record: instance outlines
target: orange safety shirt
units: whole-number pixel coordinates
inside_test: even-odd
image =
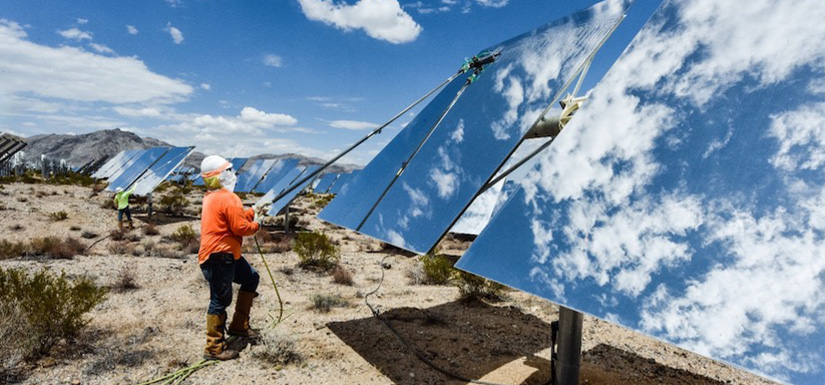
[[[234,193],[225,189],[218,189],[207,192],[203,198],[201,228],[201,243],[198,257],[200,264],[204,263],[212,253],[223,252],[231,252],[236,260],[241,257],[241,251],[242,237],[254,234],[259,228],[259,224],[253,221],[254,217],[253,209],[244,210],[240,198]]]

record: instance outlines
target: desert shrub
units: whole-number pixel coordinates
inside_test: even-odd
[[[314,195],[307,197],[313,199],[312,203],[310,207],[314,209],[322,209],[333,199],[333,195],[329,194],[319,195],[312,194]]]
[[[142,239],[140,235],[135,233],[131,233],[125,236],[126,240],[130,241],[131,242],[138,242]]]
[[[314,294],[311,298],[312,305],[311,306],[312,309],[325,313],[330,311],[334,307],[346,307],[349,303],[339,295],[318,294]]]
[[[5,240],[0,240],[0,260],[6,259],[26,256],[30,250],[29,245],[23,242],[16,242],[10,241],[3,239]]]
[[[162,196],[159,203],[163,211],[172,214],[177,215],[181,215],[184,213],[184,209],[189,205],[189,202],[183,194],[179,191],[172,194]]]
[[[159,231],[154,223],[150,223],[143,227],[143,234],[147,236],[152,236],[159,235]]]
[[[44,237],[42,238],[33,238],[28,243],[22,242],[16,242],[0,241],[0,259],[30,256],[45,256],[58,259],[69,259],[85,251],[85,245],[75,238],[68,237],[62,240],[55,237]]]
[[[27,356],[46,353],[60,340],[73,338],[88,321],[84,315],[104,300],[107,290],[95,285],[91,279],[84,277],[73,280],[68,279],[65,274],[55,275],[44,269],[31,274],[21,269],[0,269],[0,303],[7,304],[18,303],[22,311],[23,319],[29,326],[27,333],[34,339],[34,343]]]
[[[30,334],[30,328],[24,312],[18,300],[10,302],[0,302],[0,338],[5,344],[4,348],[0,350],[0,380],[9,380],[13,378],[12,371],[35,349],[37,340]],[[15,381],[8,381],[12,383]]]
[[[75,225],[70,227],[70,231],[80,231],[81,229],[81,227]]]
[[[274,366],[277,371],[283,366],[292,363],[299,363],[303,361],[302,356],[298,353],[295,339],[285,332],[280,329],[266,329],[261,334],[261,343],[252,348],[252,356],[265,364]]]
[[[53,258],[60,259],[71,259],[76,255],[81,254],[86,250],[86,246],[76,238],[67,237],[53,246],[51,249],[47,250],[44,254]]]
[[[100,208],[109,210],[113,210],[117,209],[117,207],[114,201],[111,197],[107,197],[101,201],[100,204]]]
[[[457,270],[455,280],[455,284],[458,288],[460,298],[465,299],[482,299],[500,301],[505,287],[497,283],[467,272]]]
[[[198,234],[194,229],[191,224],[186,224],[178,227],[175,232],[170,235],[171,239],[181,244],[187,244],[193,241],[198,241]]]
[[[118,255],[132,254],[133,250],[134,250],[134,246],[129,243],[125,241],[117,241],[115,242],[111,242],[108,247],[108,250],[111,254]]]
[[[409,274],[415,283],[429,285],[445,285],[453,278],[454,272],[451,261],[442,254],[428,254],[421,257],[419,264],[415,269],[419,270]]]
[[[300,233],[296,236],[293,249],[300,259],[299,266],[306,269],[327,272],[336,266],[340,258],[340,253],[337,247],[335,247],[327,236],[322,233],[313,232],[309,233]]]
[[[26,228],[19,224],[15,224],[11,226],[10,225],[9,230],[12,231],[17,232],[21,231],[25,229]]]
[[[50,213],[48,214],[49,218],[53,221],[62,221],[68,218],[68,214],[64,211],[59,211],[57,212]]]
[[[97,238],[98,234],[88,231],[84,231],[81,235],[82,238],[89,239]]]
[[[110,239],[114,241],[120,241],[125,239],[125,232],[122,231],[118,229],[117,229],[110,231]]]
[[[121,293],[132,290],[138,289],[139,287],[136,281],[134,270],[127,267],[123,267],[120,271],[114,283],[111,288],[112,291]]]
[[[353,274],[348,270],[340,266],[336,266],[333,272],[333,282],[341,285],[352,286],[354,282],[353,279]]]

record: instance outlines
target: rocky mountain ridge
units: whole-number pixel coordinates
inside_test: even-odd
[[[93,160],[111,157],[124,150],[138,148],[144,149],[161,146],[172,146],[174,145],[152,137],[141,137],[132,132],[116,128],[108,130],[101,130],[90,133],[77,135],[67,134],[51,134],[37,135],[26,138],[28,145],[25,149],[25,160],[30,161],[35,161],[40,159],[42,155],[55,160],[64,159],[73,166],[81,166]],[[299,159],[300,165],[323,164],[327,160],[292,153],[286,154],[274,154],[268,153],[253,156],[252,159],[271,159],[294,158]],[[330,172],[349,172],[362,167],[354,164],[337,164],[330,167]],[[199,167],[201,160],[206,156],[202,153],[195,151],[187,159],[185,164],[190,166]]]

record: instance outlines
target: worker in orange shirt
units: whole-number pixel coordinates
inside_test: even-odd
[[[227,316],[226,309],[232,302],[232,283],[241,284],[232,320],[227,330],[228,334],[247,338],[253,341],[259,336],[249,326],[250,311],[259,281],[259,274],[241,255],[242,237],[255,234],[260,229],[252,209],[244,210],[241,200],[233,191],[237,179],[229,161],[219,156],[213,155],[205,158],[201,164],[201,173],[208,190],[203,199],[201,226],[201,243],[198,257],[201,269],[210,286],[210,301],[207,313],[207,339],[204,358],[214,360],[230,360],[238,357],[238,352],[227,349],[224,332]]]

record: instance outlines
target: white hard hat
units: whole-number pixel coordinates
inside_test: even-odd
[[[226,168],[227,163],[230,163],[226,159],[218,155],[210,155],[203,159],[201,163],[201,175],[205,177],[214,176],[217,176],[209,174],[219,174],[219,172]]]
[[[212,155],[205,158],[204,159],[201,164],[201,175],[204,181],[204,184],[209,188],[214,189],[223,187],[232,190],[234,189],[235,177],[234,172],[227,172],[233,165],[224,158],[217,155]]]
[[[115,190],[116,193],[119,193],[123,191],[123,188],[121,187],[117,187]]]

